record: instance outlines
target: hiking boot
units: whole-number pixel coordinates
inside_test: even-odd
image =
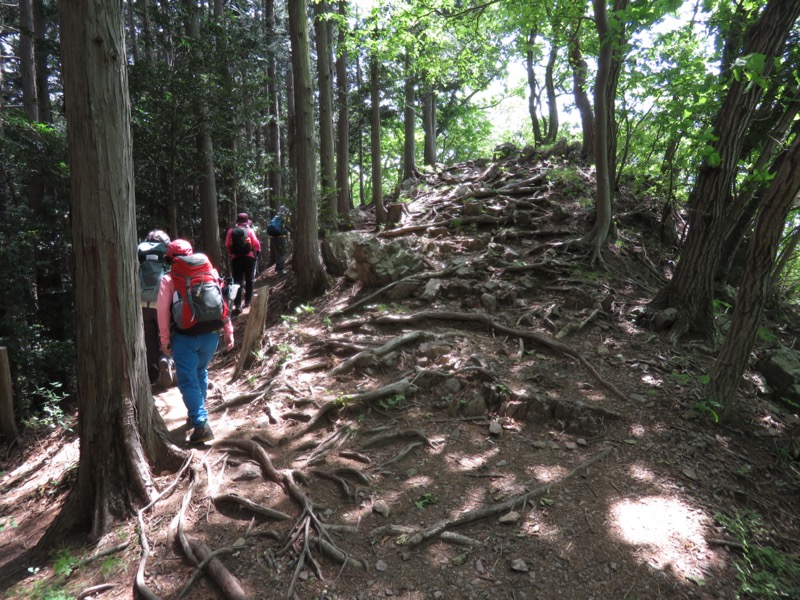
[[[208,442],[214,439],[214,435],[208,421],[204,421],[200,426],[195,427],[189,439],[189,444],[198,444]]]
[[[159,362],[159,374],[158,383],[161,387],[166,388],[172,387],[176,384],[174,363],[170,357],[162,356]]]

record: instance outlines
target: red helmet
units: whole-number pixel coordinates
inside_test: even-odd
[[[167,248],[167,258],[173,259],[179,256],[188,256],[193,254],[193,249],[191,243],[182,239],[177,239],[171,242],[170,242]]]

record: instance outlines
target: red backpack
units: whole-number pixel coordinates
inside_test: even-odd
[[[206,255],[198,253],[192,255],[175,257],[170,273],[174,287],[172,306],[172,318],[178,330],[195,334],[206,333],[220,329],[228,318],[228,306],[224,299],[219,279]]]

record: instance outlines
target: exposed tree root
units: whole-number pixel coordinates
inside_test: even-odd
[[[401,461],[417,448],[423,445],[423,442],[414,442],[408,446],[394,457],[386,461],[379,466],[379,469],[382,469],[390,465],[397,463]]]
[[[373,437],[365,442],[361,446],[362,450],[372,447],[382,445],[403,439],[419,439],[429,447],[434,447],[434,443],[422,432],[418,430],[403,430]]]
[[[556,334],[555,338],[559,340],[581,330],[598,316],[603,310],[599,308],[596,308],[589,314],[587,318],[579,322],[571,322],[566,325]]]
[[[346,467],[341,467],[333,470],[315,469],[310,473],[337,483],[342,490],[343,494],[349,499],[357,500],[357,493],[351,492],[350,487],[345,478],[349,476],[358,482],[364,485],[369,485],[370,481],[369,477],[360,471]]]
[[[137,518],[139,525],[139,529],[140,543],[142,547],[142,554],[134,581],[134,587],[135,591],[147,600],[158,600],[159,597],[147,586],[145,579],[145,573],[146,563],[150,553],[150,547],[147,537],[147,529],[144,522],[143,514],[158,502],[157,501],[169,494],[173,491],[193,461],[195,453],[192,451],[176,475],[172,483],[154,498],[149,504],[137,511]]]
[[[211,550],[201,543],[186,534],[183,527],[184,516],[192,497],[198,476],[198,471],[193,468],[190,484],[184,496],[181,508],[174,520],[178,540],[185,555],[197,568],[207,558],[211,558],[202,566],[206,573],[221,590],[228,600],[246,600],[247,596],[238,581],[222,564],[218,559],[211,555]]]
[[[353,311],[374,299],[379,297],[394,287],[406,282],[414,280],[420,280],[420,284],[424,280],[435,279],[447,277],[456,271],[456,267],[451,267],[444,270],[413,274],[397,281],[391,283],[371,294],[348,306],[337,311],[332,315],[345,314]]]
[[[385,355],[400,347],[433,337],[430,333],[422,331],[413,331],[404,334],[393,339],[378,348],[372,349],[366,349],[339,364],[339,365],[327,373],[325,377],[333,377],[348,371],[362,361],[371,357],[376,357]]]
[[[228,494],[219,494],[212,497],[213,504],[229,502],[236,504],[258,515],[275,520],[290,520],[291,516],[271,508],[253,502],[237,494],[230,493]]]
[[[333,401],[329,401],[322,404],[317,412],[309,423],[290,434],[286,436],[281,440],[283,443],[294,440],[304,435],[316,427],[317,425],[328,413],[345,406],[352,406],[360,403],[364,403],[390,396],[405,395],[411,387],[411,382],[405,378],[401,380],[380,388],[358,394],[346,395],[340,397]]]
[[[620,398],[630,400],[626,395],[615,386],[601,377],[582,354],[565,344],[534,332],[515,329],[495,322],[487,315],[480,313],[469,313],[429,311],[424,311],[406,315],[386,315],[357,321],[353,320],[337,325],[337,328],[352,328],[365,322],[377,324],[403,324],[408,325],[415,324],[426,319],[474,322],[478,322],[493,330],[510,335],[533,341],[545,347],[575,359],[608,391]]]
[[[316,515],[312,501],[301,489],[297,483],[296,479],[305,479],[305,475],[297,471],[276,469],[269,455],[264,448],[252,441],[244,440],[230,440],[230,444],[243,450],[252,456],[259,464],[266,478],[282,486],[288,495],[300,506],[302,510],[286,543],[276,556],[282,556],[292,551],[297,555],[297,561],[292,579],[286,597],[292,599],[297,581],[301,572],[309,565],[320,580],[325,580],[321,568],[311,552],[312,535],[319,539],[318,544],[322,550],[324,541],[326,554],[341,557],[347,557],[346,553],[337,547],[331,538],[326,527]],[[334,473],[339,477],[344,474],[351,475],[356,474],[368,481],[365,476],[355,469],[344,469]],[[350,561],[345,561],[344,566],[348,565]]]
[[[614,448],[610,447],[580,464],[559,480],[536,488],[525,493],[511,498],[503,502],[480,509],[468,511],[455,518],[443,520],[429,527],[410,536],[407,540],[405,546],[414,547],[426,541],[439,536],[446,531],[460,525],[503,513],[534,498],[540,497],[548,493],[553,486],[565,482],[595,463],[605,458]]]

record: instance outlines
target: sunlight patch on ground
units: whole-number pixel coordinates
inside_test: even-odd
[[[648,496],[636,499],[624,499],[613,504],[609,511],[609,521],[612,533],[623,542],[635,547],[634,555],[637,559],[653,568],[660,569],[671,568],[675,573],[685,577],[703,577],[701,567],[710,562],[713,555],[706,544],[704,537],[704,523],[706,519],[697,511],[677,498],[657,496]]]
[[[459,506],[451,511],[451,516],[457,516],[468,511],[482,508],[486,503],[486,490],[480,486],[476,486],[467,490],[463,490],[461,494],[462,501]]]
[[[4,504],[15,497],[23,497],[30,492],[48,484],[52,480],[59,480],[70,467],[77,466],[79,458],[79,443],[77,439],[72,442],[64,445],[56,454],[44,461],[36,476],[33,476],[22,485],[15,488],[12,494],[4,495]],[[20,468],[5,475],[0,482],[4,485],[13,480],[20,472],[24,472],[30,465],[26,463]]]
[[[632,479],[639,481],[651,483],[656,483],[657,478],[653,472],[648,468],[637,464],[632,464],[628,470]]]
[[[569,472],[566,468],[562,466],[537,465],[528,469],[538,481],[542,483],[547,483],[557,481],[564,477]]]
[[[453,470],[457,472],[464,472],[477,470],[488,466],[499,453],[499,449],[493,449],[481,454],[472,454],[450,453],[447,458],[453,463]]]
[[[643,425],[639,424],[632,424],[630,428],[630,433],[632,437],[637,438],[641,438],[645,437],[647,430]]]

